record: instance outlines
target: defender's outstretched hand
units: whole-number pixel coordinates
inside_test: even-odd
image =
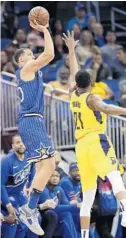
[[[77,40],[76,42],[74,38],[74,33],[72,30],[71,34],[68,30],[67,32],[67,36],[64,32],[63,34],[63,38],[61,39],[63,39],[65,43],[69,50],[70,49],[74,49],[79,41]]]
[[[40,32],[45,32],[43,31],[47,30],[48,25],[45,26],[38,24],[36,20],[33,21],[35,22],[30,22],[30,26],[34,29]]]
[[[75,89],[76,85],[75,80],[75,76],[79,69],[79,67],[76,57],[75,52],[75,48],[78,42],[79,41],[75,41],[74,37],[74,33],[72,30],[71,34],[68,30],[66,35],[64,32],[63,34],[63,38],[62,38],[64,41],[69,50],[69,58],[70,70],[70,74],[71,76],[69,82],[69,91],[71,92]]]

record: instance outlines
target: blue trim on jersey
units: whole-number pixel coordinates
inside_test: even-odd
[[[101,124],[103,123],[102,116],[101,112],[99,111],[93,111],[95,117],[97,121]]]
[[[102,148],[105,154],[106,155],[107,155],[110,148],[111,147],[108,140],[106,135],[104,134],[99,134],[100,142]]]

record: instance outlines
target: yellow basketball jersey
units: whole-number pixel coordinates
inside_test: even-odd
[[[87,105],[87,101],[86,103],[87,98],[90,93],[84,93],[79,96],[77,96],[76,91],[74,91],[71,96],[70,104],[70,108],[72,112],[74,118],[75,126],[75,137],[77,140],[85,136],[86,134],[95,132],[98,133],[104,133],[106,129],[106,114],[103,113],[99,111],[92,111]]]
[[[105,99],[106,97],[106,93],[107,85],[103,82],[95,82],[93,87],[92,88],[91,92],[92,94],[96,94],[100,95],[102,99]]]

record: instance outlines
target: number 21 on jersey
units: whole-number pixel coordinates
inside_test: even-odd
[[[81,112],[74,112],[74,116],[75,126],[77,130],[82,129],[84,129],[83,120],[82,122]]]

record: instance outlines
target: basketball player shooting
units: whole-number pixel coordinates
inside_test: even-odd
[[[114,194],[119,202],[120,207],[122,212],[122,220],[121,222],[122,226],[126,227],[126,192],[118,167],[119,162],[117,160],[113,146],[109,138],[105,135],[106,127],[106,115],[110,114],[113,115],[126,115],[126,108],[122,108],[117,106],[105,104],[98,95],[92,94],[90,93],[91,89],[91,76],[87,71],[79,69],[75,53],[75,49],[77,42],[75,42],[73,33],[68,32],[68,36],[64,34],[64,40],[69,50],[70,71],[71,73],[70,90],[73,91],[71,95],[70,106],[71,111],[72,111],[75,123],[75,136],[77,141],[76,148],[76,152],[80,174],[83,193],[83,200],[80,212],[81,228],[81,238],[89,238],[90,215],[92,206],[94,201],[96,192],[97,184],[97,178],[99,175],[103,180],[106,176],[111,183]]]
[[[38,56],[37,60],[30,49],[20,49],[15,52],[14,59],[17,64],[20,68],[16,71],[16,75],[18,82],[18,91],[20,99],[20,109],[18,117],[18,129],[23,142],[25,144],[27,152],[27,160],[31,163],[36,163],[36,172],[32,186],[33,190],[30,196],[29,203],[21,207],[20,212],[20,219],[27,225],[30,230],[38,235],[43,235],[44,233],[38,222],[37,211],[36,207],[41,193],[45,187],[50,177],[55,169],[55,162],[56,156],[51,142],[46,133],[45,123],[43,118],[44,110],[44,105],[43,90],[44,92],[42,77],[42,72],[38,70],[43,67],[49,63],[54,57],[54,47],[52,39],[50,34],[47,28],[48,24],[44,26],[40,25],[35,20],[30,21],[30,26],[34,29],[44,34],[45,46],[44,52]]]

